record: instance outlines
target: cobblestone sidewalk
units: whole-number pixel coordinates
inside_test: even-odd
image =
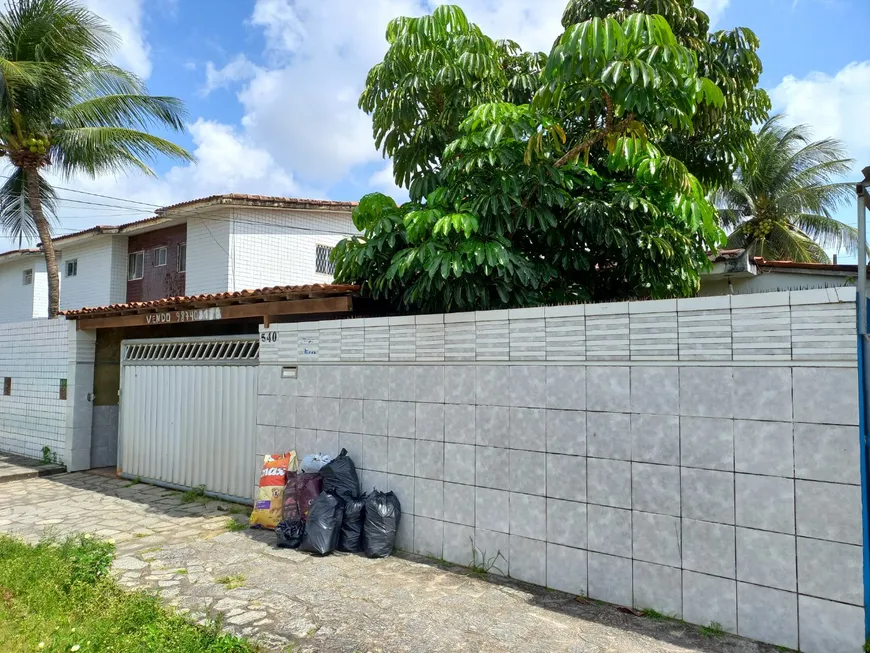
[[[155,590],[168,602],[198,621],[221,614],[227,629],[258,641],[265,650],[337,653],[367,652],[426,653],[435,651],[562,653],[771,653],[777,649],[729,636],[704,637],[697,629],[677,622],[657,621],[624,613],[616,608],[496,578],[482,579],[461,568],[442,566],[423,558],[402,554],[378,561],[344,553],[318,559],[296,551],[275,549],[273,532],[227,530],[228,519],[244,519],[244,515],[230,515],[226,502],[182,503],[179,492],[89,474],[79,473],[9,482],[0,489],[0,530],[35,542],[47,531],[60,535],[82,531],[116,541],[115,573],[124,586]]]

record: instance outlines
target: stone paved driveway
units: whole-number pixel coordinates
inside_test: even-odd
[[[123,585],[157,591],[169,603],[201,620],[221,614],[228,630],[254,638],[267,650],[347,653],[369,651],[426,653],[435,651],[577,653],[771,653],[777,649],[729,636],[706,638],[695,628],[674,622],[661,622],[621,612],[616,608],[496,578],[481,579],[458,567],[444,567],[426,559],[402,554],[381,560],[342,554],[321,558],[273,547],[274,534],[262,531],[229,532],[226,527],[230,514],[231,503],[182,503],[180,493],[80,472],[11,482],[0,485],[0,530],[35,541],[48,530],[58,535],[83,531],[115,540],[117,547],[115,570]],[[232,577],[242,585],[228,590],[225,577]]]

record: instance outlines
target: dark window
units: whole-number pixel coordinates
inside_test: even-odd
[[[154,252],[154,266],[165,266],[167,263],[167,247],[157,247]]]
[[[3,396],[11,396],[12,388],[12,377],[4,377],[3,390]]]
[[[23,275],[22,280],[23,285],[31,285],[33,282],[33,269],[28,269],[23,271]]]
[[[128,259],[128,281],[142,279],[144,275],[144,254],[143,250],[138,252],[130,253]]]
[[[73,259],[66,262],[66,276],[69,277],[77,276],[77,259]]]
[[[178,245],[177,268],[178,272],[186,272],[186,243],[181,243]]]
[[[67,400],[67,379],[60,379],[59,388],[59,399],[63,400]]]
[[[317,245],[316,248],[316,272],[330,275],[334,275],[335,269],[335,264],[329,259],[332,247]]]

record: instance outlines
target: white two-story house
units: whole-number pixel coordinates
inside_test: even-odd
[[[197,199],[158,209],[155,216],[118,226],[98,226],[53,239],[59,262],[61,310],[276,286],[331,282],[334,275],[328,252],[341,238],[358,233],[350,217],[355,203],[232,194]],[[0,322],[13,322],[47,316],[47,278],[42,251],[36,248],[0,253]]]

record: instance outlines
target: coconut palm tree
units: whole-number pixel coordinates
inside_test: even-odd
[[[50,225],[59,201],[44,173],[50,171],[66,178],[81,174],[92,176],[133,170],[154,174],[149,165],[160,155],[188,161],[193,157],[178,145],[147,132],[154,126],[183,131],[184,108],[177,98],[150,96],[141,79],[107,62],[119,39],[104,20],[72,0],[10,0],[0,18],[0,154],[13,166],[0,191],[0,229],[12,238],[39,236],[45,256],[49,291],[49,317],[56,317],[59,301],[58,272]]]
[[[859,243],[856,229],[833,218],[832,214],[836,208],[851,198],[852,184],[839,181],[852,170],[853,160],[846,158],[844,144],[834,139],[812,141],[806,125],[784,126],[782,114],[770,118],[761,128],[747,162],[740,167],[732,186],[717,193],[714,200],[719,208],[721,224],[729,233],[727,243],[729,249],[745,248],[751,256],[761,256],[770,260],[790,260],[798,262],[830,262],[825,250],[845,248],[851,252],[856,251]]]

